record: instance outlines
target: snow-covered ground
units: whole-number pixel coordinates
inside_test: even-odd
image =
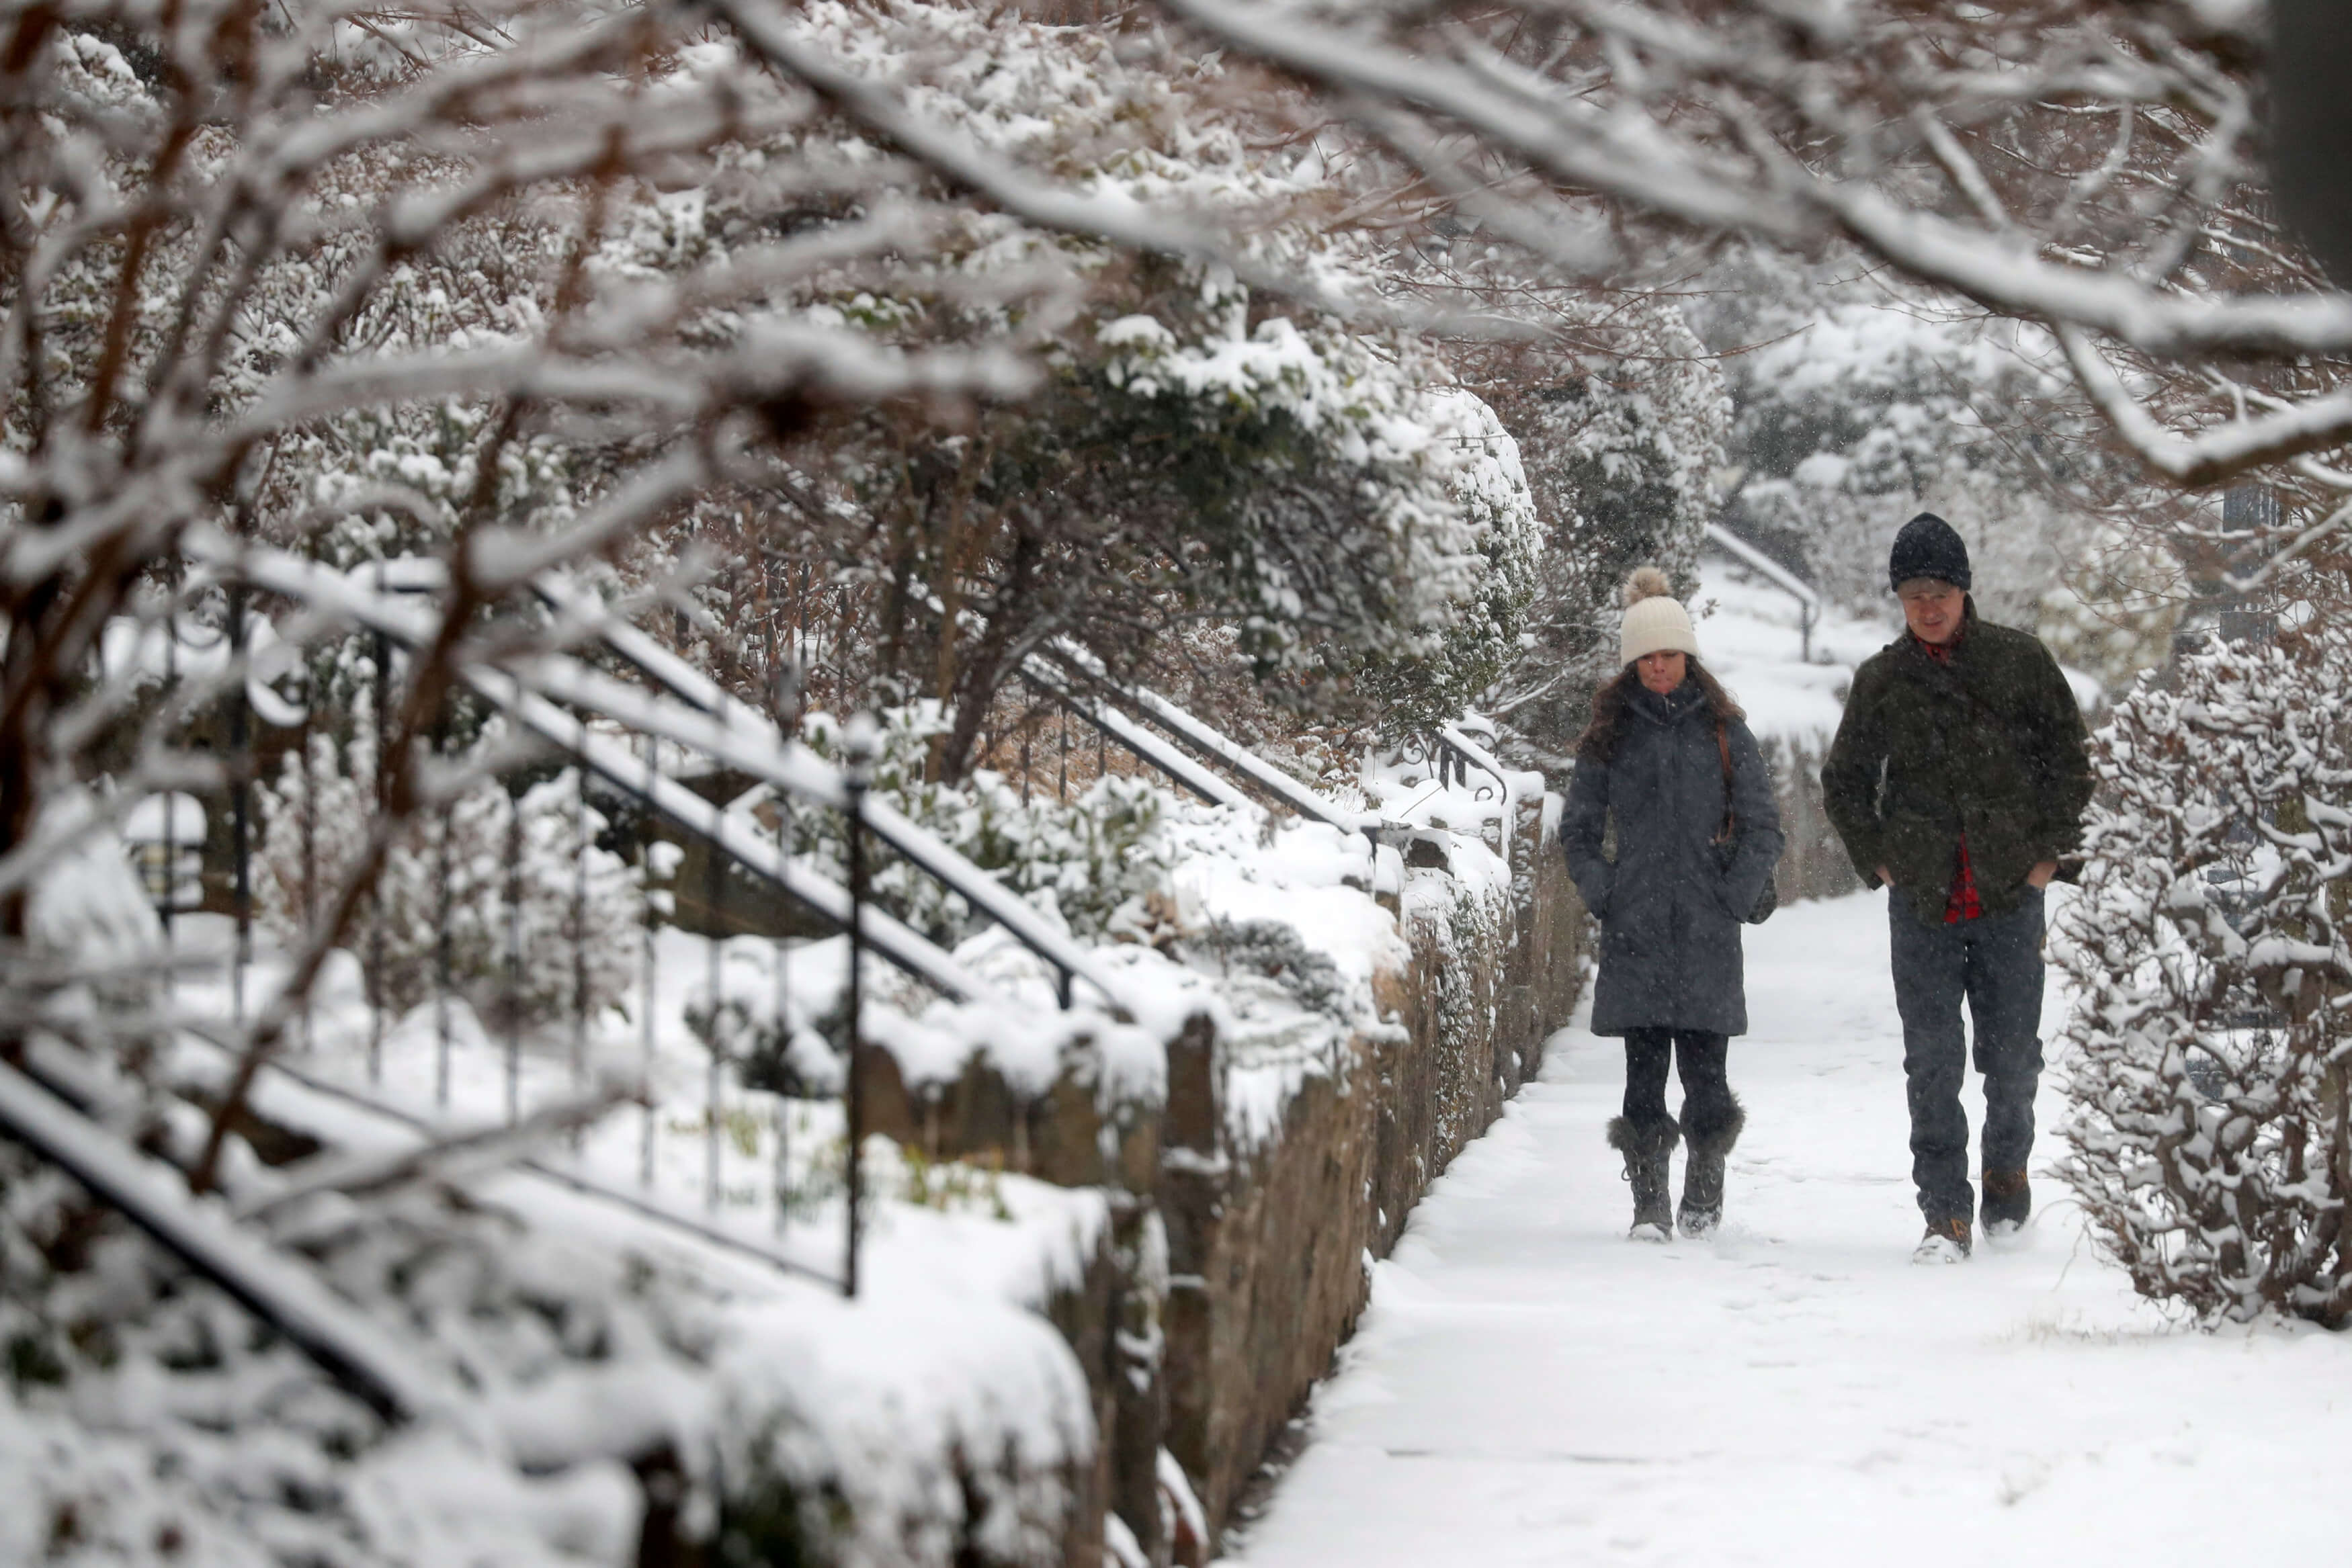
[[[1899,1032],[1887,980],[1883,894],[1789,907],[1748,936],[1752,1033],[1734,1044],[1731,1075],[1749,1111],[1718,1238],[1661,1247],[1624,1239],[1631,1202],[1601,1132],[1623,1082],[1620,1045],[1572,1027],[1553,1038],[1543,1073],[1431,1191],[1392,1258],[1376,1266],[1371,1305],[1337,1376],[1318,1393],[1310,1443],[1262,1521],[1231,1548],[1230,1568],[1539,1563],[2091,1564],[2204,1561],[2341,1561],[2344,1477],[2352,1459],[2352,1339],[2280,1326],[2209,1335],[2171,1324],[2095,1256],[2058,1185],[2036,1168],[2037,1217],[2025,1234],[1955,1268],[1914,1268],[1906,1259],[1920,1228],[1910,1189]],[[2056,1158],[2060,1092],[2045,1076],[2037,1168]],[[2054,1032],[2061,999],[2053,984],[2044,1034]]]

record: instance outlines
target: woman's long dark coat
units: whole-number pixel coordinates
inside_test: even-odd
[[[1695,681],[1664,696],[1636,688],[1621,716],[1615,752],[1606,765],[1581,758],[1575,766],[1561,833],[1571,875],[1603,931],[1591,1029],[1603,1036],[1657,1026],[1736,1036],[1747,1031],[1740,917],[1753,907],[1780,860],[1783,838],[1777,804],[1757,743],[1745,724],[1732,720],[1727,729],[1734,776],[1739,846],[1727,869],[1713,843],[1725,820],[1726,788],[1714,720]],[[1613,812],[1616,860],[1602,857],[1604,831]]]

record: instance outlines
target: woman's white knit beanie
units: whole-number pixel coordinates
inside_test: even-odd
[[[1642,567],[1629,575],[1624,589],[1625,610],[1621,631],[1621,667],[1653,653],[1676,650],[1694,656],[1699,653],[1692,622],[1684,606],[1673,597],[1669,579],[1656,567]]]

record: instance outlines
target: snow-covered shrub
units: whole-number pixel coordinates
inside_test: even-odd
[[[790,450],[796,482],[746,504],[720,494],[679,513],[663,543],[727,537],[825,576],[835,594],[817,629],[819,703],[936,699],[952,718],[932,771],[956,784],[980,765],[987,716],[1028,651],[1075,639],[1121,678],[1142,674],[1202,624],[1224,630],[1267,703],[1323,721],[1339,706],[1407,728],[1455,716],[1516,648],[1533,514],[1496,430],[1425,341],[1360,318],[1318,311],[1204,261],[1130,258],[1080,236],[1043,237],[1003,214],[972,213],[950,226],[937,253],[877,282],[870,268],[848,269],[798,297],[813,319],[909,354],[990,338],[1011,318],[1040,339],[1038,383],[1021,400],[984,400],[945,434],[931,409],[910,402],[824,422]],[[1156,47],[1150,25],[1051,27],[1007,7],[886,0],[793,7],[795,24],[855,70],[887,78],[955,136],[1122,202],[1160,213],[1246,212],[1244,248],[1258,266],[1321,277],[1334,295],[1374,296],[1393,274],[1392,242],[1360,218],[1368,174],[1360,160],[1335,161],[1319,140],[1268,137],[1259,116],[1279,113],[1280,89],[1213,56]],[[807,223],[805,197],[782,197],[757,172],[815,152],[863,162],[866,128],[792,119],[760,141],[724,152],[695,201],[659,209],[681,246],[720,260]],[[801,591],[725,572],[697,588],[705,610],[759,656],[757,628],[787,618],[801,647],[811,633]],[[674,269],[655,244],[654,204],[635,207],[629,265]],[[1040,277],[1067,275],[1083,291],[1047,313],[1028,303]]]
[[[642,909],[637,870],[595,842],[605,819],[581,797],[578,771],[568,769],[514,796],[493,778],[477,782],[438,816],[428,812],[398,833],[345,944],[374,968],[370,986],[377,1005],[405,1011],[434,995],[446,939],[452,985],[484,1019],[533,1025],[572,1017],[583,979],[588,1017],[618,1007],[635,970]],[[376,810],[374,729],[363,707],[349,738],[340,742],[323,728],[310,737],[308,759],[289,751],[276,782],[257,791],[261,830],[256,876],[261,921],[283,943],[298,942],[359,864]],[[509,973],[517,931],[519,887],[520,974]],[[510,864],[517,812],[521,827],[519,860]]]
[[[2077,997],[2065,1032],[2070,1044],[2066,1175],[2101,1241],[2148,1297],[2182,1303],[2202,1320],[2244,1321],[2272,1310],[2339,1327],[2352,1313],[2352,1239],[2344,1227],[2352,1178],[2346,1084],[2352,1051],[2352,639],[2335,630],[2290,648],[2232,645],[2182,660],[2173,690],[2147,681],[2118,705],[2094,751],[2102,789],[2090,815],[2081,896],[2061,921],[2058,949]]]
[[[1296,928],[1282,920],[1229,920],[1216,917],[1188,945],[1202,961],[1215,966],[1229,976],[1237,971],[1255,974],[1273,981],[1300,1007],[1337,1018],[1348,1018],[1352,998],[1346,980],[1328,955],[1308,946]]]
[[[1454,717],[1493,677],[1516,645],[1518,618],[1532,586],[1535,515],[1514,442],[1481,400],[1447,383],[1440,366],[1405,343],[1375,341],[1321,322],[1270,318],[1250,327],[1247,294],[1230,287],[1184,309],[1124,318],[1101,331],[1113,354],[1091,402],[1130,403],[1149,488],[1161,503],[1185,511],[1208,549],[1177,560],[1173,581],[1219,575],[1244,647],[1265,674],[1305,668],[1365,672],[1378,704],[1409,724]]]
[[[545,1420],[538,1429],[571,1449],[531,1456],[563,1477],[539,1482],[469,1447],[446,1427],[393,1428],[246,1311],[15,1142],[0,1144],[0,1562],[278,1568],[294,1561],[374,1568],[428,1563],[545,1567],[627,1560],[638,1531],[639,1489],[603,1446],[613,1427]],[[576,1401],[625,1381],[684,1383],[710,1312],[692,1289],[626,1249],[516,1222],[514,1214],[412,1188],[343,1207],[324,1224],[284,1214],[268,1234],[284,1268],[314,1274],[341,1308],[414,1348],[418,1376],[476,1389],[516,1410],[534,1397]],[[230,1172],[233,1197],[268,1192],[249,1151]]]
[[[1161,885],[1169,865],[1169,852],[1157,837],[1171,800],[1165,790],[1146,779],[1108,773],[1066,802],[1038,791],[1025,803],[1016,784],[982,769],[957,786],[925,779],[933,743],[948,726],[937,704],[925,701],[885,712],[872,793],[933,832],[1009,888],[1063,920],[1076,935],[1095,940],[1107,935],[1119,908]],[[870,887],[876,899],[918,929],[952,946],[980,926],[964,898],[869,840]],[[836,812],[803,810],[794,817],[795,850],[837,880],[845,878],[845,823]],[[838,756],[841,727],[832,715],[815,714],[804,725],[803,737],[821,755]]]
[[[808,525],[883,542],[952,529],[936,544],[898,547],[876,572],[921,581],[951,617],[916,612],[923,593],[888,595],[865,645],[889,693],[938,700],[951,716],[933,771],[957,783],[977,763],[987,712],[1019,668],[1016,652],[1076,640],[1121,678],[1174,653],[1177,629],[1216,623],[1268,700],[1300,716],[1344,706],[1402,730],[1457,716],[1516,651],[1520,611],[1531,588],[1535,514],[1507,434],[1423,347],[1316,318],[1294,319],[1230,280],[1152,267],[1123,282],[1057,352],[1049,380],[1025,402],[988,410],[971,436],[933,442],[889,408],[824,432],[802,460],[832,509]],[[889,337],[912,348],[924,340],[895,328]],[[936,312],[909,318],[929,333]]]
[[[1441,389],[1420,400],[1437,439],[1437,470],[1448,479],[1460,526],[1477,550],[1478,570],[1467,587],[1444,603],[1442,636],[1431,646],[1370,659],[1359,678],[1362,693],[1376,706],[1376,730],[1388,738],[1430,729],[1474,706],[1518,655],[1528,611],[1537,592],[1543,539],[1533,494],[1522,465],[1517,444],[1491,406],[1466,391]]]

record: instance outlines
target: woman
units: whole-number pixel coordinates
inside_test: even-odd
[[[1727,1078],[1727,1039],[1746,1030],[1740,927],[1771,880],[1784,841],[1776,803],[1758,746],[1738,706],[1700,664],[1693,626],[1661,570],[1643,567],[1628,580],[1621,638],[1622,672],[1595,695],[1591,722],[1579,740],[1562,836],[1572,877],[1602,932],[1591,1025],[1594,1033],[1624,1037],[1628,1070],[1622,1115],[1610,1123],[1609,1141],[1623,1156],[1634,1199],[1633,1238],[1668,1240],[1676,1217],[1668,1208],[1668,1158],[1679,1136],[1688,1136],[1689,1153],[1678,1222],[1685,1236],[1705,1235],[1720,1222],[1725,1162],[1745,1119]],[[1681,1124],[1666,1110],[1664,1092],[1670,1057],[1677,1061],[1684,1091]],[[1603,858],[1604,831],[1614,815],[1615,859]]]

